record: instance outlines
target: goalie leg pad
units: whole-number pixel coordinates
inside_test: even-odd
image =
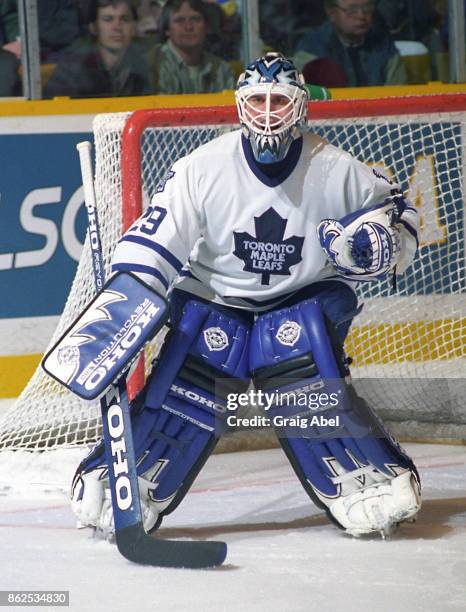
[[[414,464],[394,440],[366,403],[343,378],[348,372],[343,351],[336,340],[332,324],[325,319],[319,300],[307,300],[294,306],[259,316],[251,333],[251,345],[257,349],[250,357],[256,388],[294,398],[294,402],[280,402],[269,413],[287,418],[306,418],[308,423],[317,423],[299,430],[295,427],[281,427],[278,432],[281,445],[305,489],[318,506],[324,509],[329,519],[352,535],[389,530],[400,521],[414,515],[420,507],[418,477]],[[339,416],[339,426],[329,427],[321,417],[328,421]],[[335,407],[328,406],[328,399],[334,392],[338,400]],[[296,398],[307,394],[305,405]],[[318,403],[317,396],[325,399],[326,406]]]
[[[133,436],[142,503],[154,510],[156,519],[152,523],[152,530],[159,525],[163,516],[173,511],[181,501],[218,441],[227,412],[223,398],[233,390],[239,392],[247,387],[249,379],[248,362],[249,327],[245,322],[210,306],[193,300],[185,305],[183,315],[177,327],[167,338],[163,349],[144,391],[132,407]],[[80,517],[89,523],[109,523],[108,514],[111,510],[111,505],[96,506],[106,498],[90,480],[90,472],[94,481],[106,480],[106,471],[103,450],[100,445],[78,468],[73,487],[73,496],[81,511]],[[86,478],[88,485],[87,500],[91,498],[91,503],[84,503]]]
[[[183,316],[149,382],[145,402],[145,411],[154,415],[154,423],[150,435],[152,439],[149,445],[140,451],[146,452],[138,468],[153,484],[149,489],[149,496],[163,508],[162,514],[168,514],[179,504],[216,444],[223,428],[227,411],[224,400],[228,392],[244,390],[248,383],[248,351],[249,327],[236,317],[217,310],[212,306],[192,300],[185,305]],[[187,349],[178,369],[180,347]]]

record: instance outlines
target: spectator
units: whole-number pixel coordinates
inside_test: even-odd
[[[378,13],[384,21],[392,37],[397,40],[413,40],[425,43],[427,44],[431,33],[435,25],[435,20],[436,16],[433,4],[433,0],[377,0],[376,9]]]
[[[37,7],[39,34],[41,50],[41,60],[49,62],[56,61],[58,53],[73,42],[80,35],[79,14],[78,7],[75,0],[37,0]],[[20,59],[21,53],[21,48],[19,40],[19,26],[17,4],[17,0],[2,0],[0,4],[0,46],[12,52]]]
[[[1,0],[0,6],[0,97],[16,96],[21,94],[21,85],[18,72],[19,64],[17,57],[20,45],[18,38],[18,20],[16,0]]]
[[[17,96],[21,94],[21,86],[18,71],[19,62],[18,61],[14,54],[0,48],[0,97]]]
[[[345,87],[349,84],[345,73],[343,69],[340,65],[330,58],[325,57],[312,60],[305,65],[302,72],[307,84],[318,84],[324,87],[332,88]]]
[[[272,49],[280,51],[286,55],[291,56],[301,35],[309,29],[320,25],[325,19],[325,13],[322,0],[293,0],[293,2],[283,2],[275,0],[259,0],[259,13],[260,35],[266,46]]]
[[[21,48],[19,38],[19,27],[17,7],[17,0],[0,0],[0,48],[13,54],[20,60]],[[8,56],[3,55],[2,66],[5,68],[12,65],[11,60]]]
[[[152,73],[154,88],[158,93],[172,94],[193,93],[210,93],[234,88],[234,76],[228,63],[205,49],[208,30],[208,15],[206,6],[202,0],[168,0],[162,11],[160,28],[164,43],[153,48],[148,55]]]
[[[136,29],[136,11],[130,0],[94,0],[91,7],[89,28],[92,38],[88,43],[74,47],[70,53],[59,62],[46,87],[45,93],[47,97],[59,96],[84,97],[99,96],[138,95],[150,93],[149,82],[149,69],[142,55],[133,42]]]
[[[229,0],[223,2],[220,0],[204,0],[207,12],[207,20],[209,25],[206,46],[213,53],[229,61],[237,62],[241,54],[241,31],[242,29],[241,16],[238,10],[237,2]],[[244,67],[241,64],[241,73]]]
[[[57,61],[62,50],[74,42],[81,34],[80,28],[78,7],[75,0],[38,0],[37,5],[38,14],[39,34],[41,49],[41,57],[42,61],[51,62]]]
[[[302,69],[305,64],[317,58],[331,59],[342,67],[346,75],[348,86],[367,86],[397,84],[405,84],[407,79],[405,68],[389,34],[382,35],[381,27],[373,27],[374,3],[370,0],[323,0],[328,19],[320,26],[307,32],[298,42],[295,60],[298,69]]]
[[[157,0],[141,0],[138,9],[138,19],[137,32],[140,37],[149,36],[153,37],[159,34],[159,25],[161,9],[161,3]]]
[[[0,48],[7,44],[15,42],[19,34],[19,29],[17,5],[17,0],[0,0]]]

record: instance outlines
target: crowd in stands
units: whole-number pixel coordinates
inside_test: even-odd
[[[211,93],[233,88],[242,66],[241,3],[230,0],[37,0],[41,62],[50,67],[44,83],[44,97],[67,96],[76,97],[195,93]],[[434,57],[448,49],[448,0],[296,0],[286,3],[275,0],[259,0],[260,36],[264,51],[277,50],[293,58],[309,83],[330,87],[400,84],[416,82],[406,69],[406,41],[415,41],[430,59],[427,77],[433,80],[440,77]],[[21,46],[19,36],[17,0],[0,0],[0,97],[21,95]]]
[[[313,61],[318,60],[318,68],[322,71],[322,58],[326,62],[328,77],[332,79],[332,86],[353,86],[395,84],[405,83],[407,79],[404,65],[392,39],[388,36],[381,36],[382,30],[380,23],[374,18],[375,10],[374,3],[370,0],[323,0],[328,18],[321,25],[306,32],[298,41],[295,56],[297,68],[305,71],[307,79],[315,79],[313,72]]]
[[[122,0],[117,3],[106,0],[99,0],[90,7],[89,16],[89,34],[87,38],[77,40],[58,62],[54,71],[49,79],[44,92],[46,97],[65,96],[77,97],[145,95],[151,92],[149,82],[149,67],[135,42],[137,15],[136,10],[130,0]]]
[[[171,94],[204,92],[209,93],[234,88],[235,80],[231,67],[226,61],[208,50],[207,39],[209,19],[208,4],[202,0],[168,0],[161,11],[160,26],[161,44],[152,47],[148,54],[153,87],[158,93]]]

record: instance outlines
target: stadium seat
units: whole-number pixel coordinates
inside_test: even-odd
[[[408,80],[408,84],[426,83],[432,79],[431,62],[430,55],[428,49],[423,43],[416,41],[395,41],[395,45],[398,51],[401,56],[406,69]]]

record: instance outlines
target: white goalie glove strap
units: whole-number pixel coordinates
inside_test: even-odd
[[[401,239],[401,246],[400,253],[397,264],[397,273],[403,273],[411,264],[414,258],[418,248],[419,216],[417,211],[413,206],[407,205],[401,214],[398,221],[397,226],[399,230]]]
[[[421,507],[418,486],[411,473],[408,471],[390,480],[378,483],[364,489],[355,492],[347,496],[338,498],[330,507],[330,511],[346,532],[354,536],[359,536],[374,532],[381,532],[387,534],[399,523],[415,516]]]
[[[79,476],[73,484],[71,498],[71,507],[78,520],[78,528],[95,527],[108,539],[114,534],[113,511],[108,480],[99,480],[100,469],[91,472]],[[141,500],[141,509],[145,531],[151,530],[157,522],[160,509],[156,503],[151,501],[147,493],[147,485],[145,480],[139,478],[139,484]]]

